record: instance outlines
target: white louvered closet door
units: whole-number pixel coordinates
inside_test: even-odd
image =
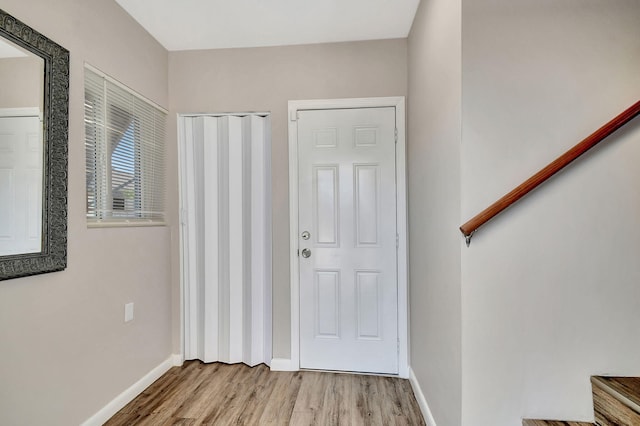
[[[185,359],[200,359],[206,362],[245,363],[251,366],[261,363],[269,363],[271,356],[271,270],[270,131],[269,117],[261,115],[182,117],[181,164],[181,199],[185,337]]]

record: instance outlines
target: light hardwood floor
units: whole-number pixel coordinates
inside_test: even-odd
[[[242,364],[230,365],[218,363],[206,364],[199,361],[188,361],[181,367],[174,367],[154,383],[107,422],[107,426],[128,425],[292,425],[323,425],[425,425],[408,380],[387,377],[302,371],[298,372],[271,372],[267,366],[261,365],[251,368]]]

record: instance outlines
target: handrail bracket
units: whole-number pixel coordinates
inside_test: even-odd
[[[465,236],[466,246],[469,247],[471,242],[471,240],[473,236],[475,233],[475,231],[474,231],[467,235],[463,235]]]

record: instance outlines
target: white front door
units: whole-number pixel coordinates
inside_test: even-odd
[[[42,203],[42,169],[43,159],[42,155],[41,124],[39,116],[7,116],[0,118],[0,256],[22,253],[33,253],[42,251],[42,243],[41,239],[42,225],[41,207]]]
[[[299,233],[298,237],[300,282],[300,368],[398,374],[398,299],[397,256],[395,107],[376,108],[315,110],[299,111],[297,121],[299,180]]]

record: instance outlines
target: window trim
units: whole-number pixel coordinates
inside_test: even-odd
[[[138,227],[164,227],[168,226],[167,221],[152,221],[148,219],[140,219],[138,220],[125,218],[113,219],[99,219],[87,218],[87,228],[105,228]]]

